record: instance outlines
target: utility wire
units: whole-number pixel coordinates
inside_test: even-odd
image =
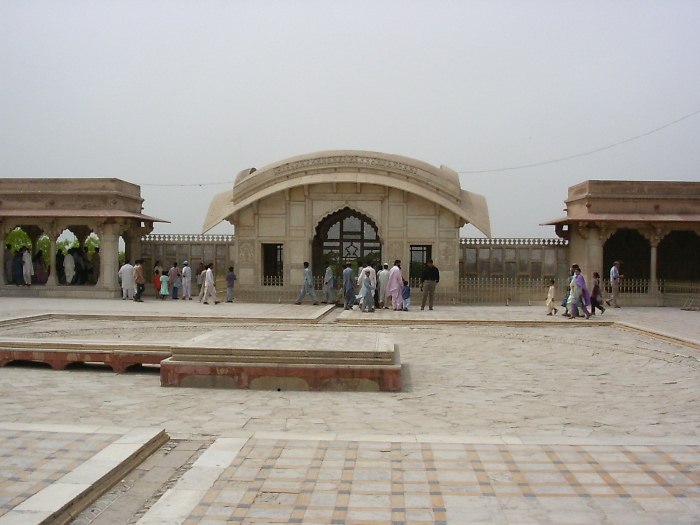
[[[134,183],[140,186],[147,186],[170,187],[182,187],[207,186],[229,184],[231,184],[235,181],[231,180],[219,182],[201,183],[177,184],[163,184],[141,183]]]
[[[606,146],[589,151],[552,160],[529,164],[502,168],[482,170],[458,171],[459,174],[470,174],[491,173],[516,170],[540,166],[557,163],[572,159],[590,155],[616,147],[633,141],[655,133],[696,115],[700,114],[700,110],[697,110],[676,120],[644,133]],[[204,183],[174,184],[165,184],[135,183],[141,186],[174,187],[199,187],[216,185],[233,184],[232,180],[227,181]]]
[[[619,142],[603,147],[582,153],[547,161],[524,165],[503,168],[483,170],[463,171],[459,171],[456,173],[465,174],[469,174],[490,173],[507,171],[528,168],[557,163],[572,159],[589,155],[610,149],[633,141],[652,134],[671,126],[700,113],[700,109],[681,118],[647,132]]]

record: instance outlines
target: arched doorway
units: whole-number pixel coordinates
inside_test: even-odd
[[[313,241],[313,269],[315,274],[322,275],[325,265],[328,260],[338,276],[340,267],[344,262],[367,261],[375,260],[379,262],[381,257],[381,243],[378,233],[378,229],[372,220],[361,213],[347,207],[323,219],[316,227],[316,234]]]
[[[608,239],[604,245],[603,257],[605,276],[615,261],[622,261],[622,269],[621,273],[625,275],[625,280],[634,279],[650,279],[650,260],[651,248],[648,240],[636,230],[630,229],[620,229]]]
[[[661,279],[683,281],[700,280],[700,236],[692,231],[672,231],[662,239],[658,246],[658,262],[657,277]]]

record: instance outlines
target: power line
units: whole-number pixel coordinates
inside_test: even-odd
[[[231,180],[220,182],[200,183],[178,184],[164,184],[142,183],[134,183],[140,186],[146,186],[169,187],[182,187],[207,186],[229,184],[231,184],[235,181]]]
[[[572,159],[589,155],[613,148],[652,134],[671,126],[700,113],[700,109],[674,121],[661,126],[652,130],[633,137],[597,149],[552,160],[530,164],[503,168],[482,170],[464,171],[459,171],[456,173],[465,174],[470,174],[489,173],[507,171],[534,167],[561,162]]]
[[[593,154],[613,148],[633,141],[655,133],[696,115],[700,114],[700,110],[695,111],[676,120],[656,128],[652,130],[618,142],[599,148],[585,152],[556,159],[529,164],[509,167],[483,170],[458,171],[459,174],[470,174],[491,173],[516,170],[540,166],[557,163]],[[218,185],[233,184],[234,180],[226,180],[228,181],[203,183],[175,184],[167,184],[135,183],[141,186],[168,187],[198,187]]]

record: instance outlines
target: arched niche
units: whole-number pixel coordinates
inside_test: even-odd
[[[621,273],[628,279],[649,279],[651,271],[650,263],[651,255],[651,247],[649,241],[640,233],[634,229],[620,229],[608,238],[603,247],[603,261],[606,271],[611,267],[615,261],[621,261],[623,265]]]
[[[348,207],[346,207],[325,217],[318,223],[313,241],[313,268],[315,273],[321,275],[326,261],[330,262],[337,275],[343,263],[347,262],[381,260],[381,242],[377,227],[373,220],[364,214]]]
[[[700,280],[700,235],[692,231],[677,231],[672,231],[661,240],[658,245],[658,256],[657,277],[660,279],[686,281]]]

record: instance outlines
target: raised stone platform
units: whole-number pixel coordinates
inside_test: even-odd
[[[161,386],[169,386],[274,390],[390,391],[401,391],[401,365],[398,351],[388,334],[357,332],[263,331],[243,332],[221,330],[202,335],[172,347],[172,357],[161,362]]]
[[[101,363],[110,366],[114,372],[124,372],[131,366],[147,364],[158,364],[164,359],[171,355],[169,345],[122,343],[107,343],[103,341],[66,341],[46,340],[2,339],[0,343],[0,366],[4,366],[12,362],[21,361],[26,361],[47,363],[55,370],[63,370],[73,363]]]

